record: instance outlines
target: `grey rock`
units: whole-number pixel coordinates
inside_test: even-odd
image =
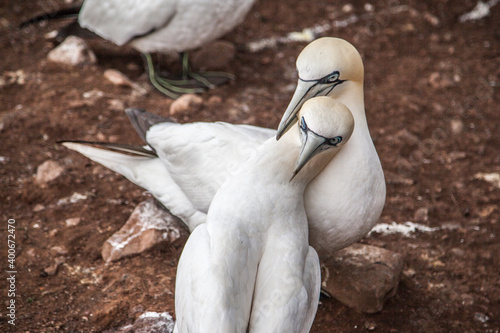
[[[74,36],[69,36],[59,45],[48,53],[47,59],[51,61],[57,63],[73,66],[80,66],[92,64],[96,63],[97,59],[95,55],[84,40],[78,37]]]
[[[370,313],[375,313],[381,311],[386,300],[394,296],[396,293],[404,263],[404,259],[402,255],[388,250],[373,246],[360,244],[354,244],[339,251],[328,261],[322,264],[322,286],[328,293],[341,302],[359,311]]]
[[[131,333],[172,333],[175,323],[171,315],[167,312],[162,313],[150,312],[145,312],[131,325],[127,325],[120,328],[113,330],[105,332],[108,333],[116,333],[120,332]]]
[[[179,224],[178,220],[165,210],[161,208],[151,199],[141,203],[136,207],[123,227],[109,238],[104,244],[101,252],[103,259],[107,262],[119,260],[123,257],[141,253],[162,242],[171,243],[180,238],[182,233],[186,232]]]

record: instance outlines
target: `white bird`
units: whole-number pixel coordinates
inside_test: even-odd
[[[303,194],[307,185],[349,140],[354,126],[354,118],[345,106],[328,97],[317,97],[305,102],[299,114],[299,126],[293,126],[278,142],[272,137],[258,147],[253,157],[242,164],[220,188],[212,201],[207,217],[207,222],[197,227],[190,236],[180,258],[177,271],[175,296],[176,324],[173,332],[216,332],[220,333],[255,332],[291,333],[296,332],[309,332],[317,310],[321,282],[319,259],[316,252],[308,243],[308,226],[304,206]]]
[[[175,87],[186,83],[166,80],[158,76],[155,72],[150,53],[184,53],[183,64],[183,74],[197,80],[207,87],[213,87],[210,79],[227,73],[194,73],[189,70],[186,52],[195,49],[224,35],[240,24],[253,5],[254,0],[85,0],[81,8],[75,7],[73,11],[67,10],[62,10],[51,15],[45,14],[24,22],[22,26],[48,18],[55,18],[59,13],[65,17],[74,12],[78,13],[78,21],[81,27],[85,28],[106,39],[120,46],[127,44],[145,55],[151,83],[160,91],[171,97],[177,97],[176,92],[192,92],[197,90],[183,87]]]
[[[319,175],[308,187],[305,194],[305,201],[310,230],[310,242],[324,261],[334,252],[359,240],[367,234],[378,220],[385,202],[385,183],[380,161],[370,136],[364,109],[363,80],[363,63],[357,50],[345,40],[325,37],[312,42],[302,51],[297,60],[299,79],[297,88],[281,122],[277,136],[281,135],[296,119],[296,113],[307,99],[320,95],[332,97],[346,105],[351,111],[357,123],[351,139],[340,153]],[[221,185],[240,164],[251,157],[257,147],[270,137],[276,135],[276,131],[247,125],[234,125],[220,122],[214,123],[175,124],[163,118],[135,110],[128,110],[128,114],[141,136],[155,152],[157,156],[130,156],[93,147],[80,143],[64,143],[68,148],[78,151],[89,158],[123,175],[136,184],[148,190],[166,207],[185,222],[191,230],[205,221],[206,214],[213,197]]]

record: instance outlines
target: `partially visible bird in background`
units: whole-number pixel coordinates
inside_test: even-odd
[[[191,70],[188,61],[188,52],[212,41],[224,35],[241,23],[253,5],[254,0],[86,0],[82,5],[57,11],[53,13],[39,15],[21,24],[22,27],[47,19],[66,18],[78,18],[79,25],[108,40],[120,46],[127,44],[144,55],[150,82],[159,91],[172,98],[177,98],[179,94],[198,92],[208,89],[234,78],[232,74],[220,72],[204,72],[196,73]],[[178,80],[169,79],[161,77],[154,68],[151,53],[180,53],[182,61],[182,77]]]

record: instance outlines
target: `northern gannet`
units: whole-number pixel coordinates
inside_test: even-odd
[[[168,96],[175,98],[177,93],[194,92],[198,90],[180,86],[188,83],[187,78],[193,78],[202,83],[205,88],[214,87],[209,78],[219,76],[226,73],[194,73],[190,71],[187,61],[187,52],[197,48],[222,36],[240,24],[253,5],[254,0],[85,0],[81,8],[75,7],[71,10],[61,10],[61,14],[66,17],[73,12],[78,14],[78,21],[80,26],[120,46],[127,44],[145,55],[150,81],[159,90]],[[167,80],[162,78],[155,73],[150,53],[183,53],[183,74],[186,82]],[[44,14],[23,23],[22,26],[44,19],[56,17],[57,11],[54,15]]]
[[[176,325],[173,332],[216,332],[220,333],[269,332],[278,333],[309,332],[317,310],[321,282],[319,258],[316,252],[308,243],[308,225],[304,207],[303,193],[307,185],[349,140],[354,126],[354,118],[345,106],[328,97],[316,97],[304,103],[299,114],[299,126],[293,126],[278,142],[272,137],[257,148],[252,158],[244,162],[220,188],[211,203],[206,223],[199,226],[192,232],[182,252],[177,269],[175,296]]]
[[[337,38],[324,37],[314,41],[304,48],[297,60],[299,79],[297,88],[280,124],[279,135],[295,121],[297,112],[305,100],[318,95],[326,95],[334,98],[346,105],[351,111],[356,121],[352,137],[345,147],[309,185],[305,194],[306,210],[310,227],[310,243],[318,252],[321,259],[325,260],[335,251],[356,242],[367,234],[378,220],[384,205],[386,192],[383,171],[369,132],[364,107],[363,84],[363,63],[357,50],[347,41]],[[235,125],[221,122],[207,123],[175,124],[166,119],[138,110],[128,110],[128,114],[134,126],[152,149],[149,156],[130,156],[76,143],[66,142],[66,146],[123,175],[136,184],[148,190],[175,215],[182,219],[191,230],[203,222],[213,197],[221,185],[241,163],[250,158],[258,146],[278,132],[273,130],[247,125]]]

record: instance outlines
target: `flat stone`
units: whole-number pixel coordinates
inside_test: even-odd
[[[360,244],[354,244],[339,251],[328,261],[322,264],[322,286],[328,293],[341,302],[359,311],[369,313],[375,313],[381,311],[386,300],[394,296],[396,293],[404,263],[404,259],[402,255],[385,249],[373,246]]]
[[[104,244],[102,250],[102,257],[107,262],[116,261],[123,257],[141,253],[160,243],[171,243],[180,238],[184,230],[177,221],[177,219],[156,204],[152,198],[141,203],[136,207],[123,227],[109,238]]]
[[[56,162],[52,160],[47,160],[38,166],[36,175],[35,180],[39,185],[43,185],[57,178],[64,172],[64,168]]]
[[[96,63],[97,59],[95,55],[84,40],[78,37],[74,36],[68,36],[64,41],[51,51],[47,55],[48,60],[57,63],[73,66],[80,66],[92,64]]]

